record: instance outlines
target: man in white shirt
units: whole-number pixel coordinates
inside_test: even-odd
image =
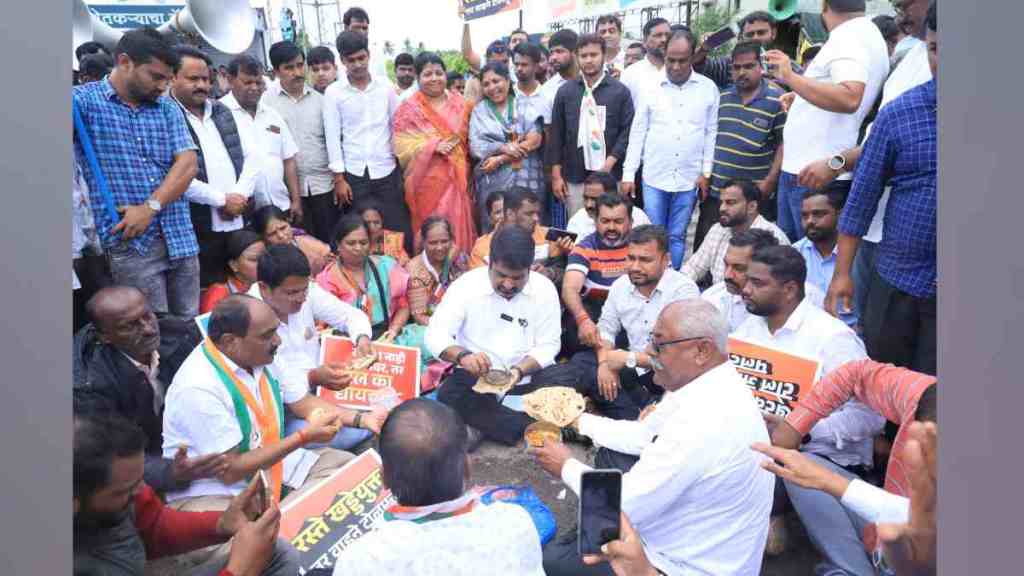
[[[731,335],[745,322],[749,315],[741,293],[747,281],[746,274],[753,252],[763,247],[780,245],[778,238],[769,231],[761,229],[750,229],[731,235],[726,252],[723,258],[724,268],[723,281],[715,284],[701,294],[701,298],[715,306],[726,320]],[[804,286],[807,297],[816,307],[823,308],[824,293],[808,281]]]
[[[678,269],[683,260],[687,228],[697,201],[697,188],[707,192],[714,157],[718,123],[719,91],[712,81],[692,70],[690,60],[695,42],[692,34],[685,30],[673,34],[665,53],[665,72],[659,81],[648,84],[641,90],[631,87],[636,107],[623,169],[623,192],[633,196],[637,169],[644,164],[643,198],[645,210],[653,223],[668,229],[673,268]],[[634,71],[644,63],[638,63],[629,69]]]
[[[627,273],[614,280],[597,323],[600,342],[596,350],[587,350],[574,355],[571,362],[578,369],[580,376],[578,391],[593,400],[604,415],[612,419],[635,420],[651,398],[660,396],[662,391],[653,386],[650,358],[645,352],[650,342],[652,329],[662,310],[674,301],[699,297],[699,289],[690,279],[669,267],[668,239],[663,227],[644,225],[633,229],[628,238]],[[617,348],[618,335],[624,331],[628,345],[625,350]]]
[[[355,356],[361,356],[371,353],[370,342],[371,329],[369,320],[363,312],[343,302],[310,281],[310,271],[308,260],[299,248],[289,245],[270,246],[260,258],[257,271],[258,282],[251,287],[249,295],[268,303],[281,321],[277,331],[281,343],[272,368],[286,386],[304,387],[313,394],[321,386],[333,390],[342,390],[350,384],[351,378],[340,365],[330,364],[320,365],[320,334],[316,327],[317,322],[325,323],[335,330],[346,333],[356,344]],[[331,447],[344,450],[350,449],[370,437],[370,431],[377,432],[385,414],[378,409],[366,415],[348,410],[341,410],[345,427],[328,443]],[[300,431],[307,423],[302,418],[285,417],[286,432]]]
[[[270,368],[281,341],[277,334],[278,319],[269,306],[247,295],[238,294],[227,297],[214,308],[209,323],[209,337],[186,358],[168,390],[164,415],[163,453],[165,458],[172,458],[184,445],[189,457],[222,453],[224,470],[218,477],[197,479],[183,489],[167,491],[166,500],[174,509],[194,511],[225,510],[234,496],[244,490],[249,479],[260,470],[267,472],[269,490],[279,499],[284,485],[300,491],[288,495],[291,500],[352,458],[351,454],[331,449],[307,450],[303,447],[311,442],[326,442],[337,432],[343,418],[337,408],[309,394],[306,386],[296,386],[277,379],[276,372]],[[310,427],[289,435],[279,426],[285,411],[311,420]]]
[[[575,57],[576,46],[578,39],[576,32],[570,29],[562,29],[552,34],[548,44],[549,54],[548,61],[551,74],[541,87],[541,92],[547,100],[549,113],[545,118],[545,125],[549,126],[551,122],[550,110],[559,89],[566,81],[575,80],[578,74],[578,68]]]
[[[598,205],[598,199],[605,193],[618,193],[617,183],[607,174],[597,172],[588,175],[584,182],[583,193],[583,208],[577,211],[569,220],[566,226],[567,230],[577,235],[577,240],[582,240],[596,231],[596,224]],[[646,213],[640,208],[633,206],[631,213],[633,227],[652,223]]]
[[[264,88],[261,65],[253,56],[241,55],[231,61],[227,69],[231,92],[219,100],[231,110],[240,133],[246,133],[246,141],[256,145],[254,156],[263,156],[263,173],[262,186],[258,186],[254,208],[258,209],[271,203],[286,212],[290,210],[297,220],[301,220],[302,215],[296,157],[298,148],[284,119],[273,109],[261,101]]]
[[[487,505],[481,502],[479,491],[469,489],[470,473],[467,450],[469,441],[465,424],[455,411],[440,403],[425,399],[411,399],[396,408],[384,424],[379,441],[383,481],[397,500],[382,522],[344,551],[335,563],[334,574],[340,576],[372,576],[382,574],[414,574],[420,576],[475,576],[485,574],[499,574],[505,576],[543,576],[541,545],[538,532],[527,512],[515,504],[497,502]]]
[[[398,101],[402,102],[414,94],[418,89],[414,57],[408,53],[402,53],[395,57],[394,65],[396,84],[394,88],[395,92],[398,96]]]
[[[328,46],[318,46],[309,50],[307,54],[307,62],[312,80],[312,85],[314,89],[322,94],[326,91],[327,87],[334,83],[337,79],[338,75],[338,70],[334,54]]]
[[[389,82],[386,64],[387,60],[380,45],[376,42],[369,42],[369,28],[370,22],[368,12],[361,7],[355,6],[348,9],[342,17],[343,32],[351,31],[359,33],[366,37],[372,57],[370,65],[372,76]],[[338,83],[348,83],[348,78],[344,73],[338,76]]]
[[[356,31],[346,31],[338,36],[337,47],[346,69],[347,82],[330,85],[325,93],[323,113],[326,139],[331,171],[334,175],[336,190],[340,190],[347,203],[358,205],[361,201],[373,199],[380,208],[385,229],[403,232],[406,241],[406,251],[412,252],[413,245],[409,211],[405,199],[401,173],[393,152],[391,134],[391,122],[399,104],[398,97],[387,78],[374,77],[370,72],[370,58],[366,36]]]
[[[666,391],[656,408],[639,421],[612,420],[589,414],[582,415],[573,426],[601,447],[595,460],[596,467],[606,467],[610,451],[637,459],[622,479],[622,510],[637,530],[649,561],[663,574],[759,574],[766,541],[775,480],[760,466],[764,459],[749,449],[751,444],[768,439],[768,430],[751,392],[728,359],[726,323],[712,306],[695,298],[670,303],[658,316],[647,352],[654,370],[654,382]],[[531,450],[548,473],[560,478],[579,495],[581,473],[591,468],[573,458],[564,444],[555,443]],[[548,576],[613,573],[607,565],[584,569],[574,539],[551,543],[545,551],[545,570]]]
[[[656,84],[664,78],[665,57],[669,40],[672,34],[669,21],[663,18],[657,17],[649,20],[643,25],[643,40],[646,51],[646,57],[625,69],[621,75],[620,79],[630,90],[634,103],[634,108],[638,104],[644,90],[649,84]]]
[[[434,356],[454,364],[456,368],[442,383],[438,399],[456,410],[470,426],[477,429],[486,437],[510,446],[522,442],[524,430],[534,419],[501,403],[496,395],[476,392],[472,389],[479,379],[492,370],[505,370],[514,386],[507,394],[518,396],[537,389],[551,380],[549,372],[556,372],[555,358],[560,349],[561,315],[558,292],[549,279],[530,270],[534,257],[534,243],[529,233],[517,226],[502,226],[494,235],[490,248],[489,264],[465,273],[452,283],[430,320],[425,336],[425,344]]]
[[[784,135],[786,146],[778,188],[778,223],[793,242],[803,236],[800,218],[800,209],[805,186],[798,180],[802,172],[813,162],[822,158],[828,158],[856,145],[862,122],[873,106],[889,70],[888,48],[876,25],[865,16],[865,0],[824,0],[821,16],[829,33],[828,39],[802,76],[793,71],[789,57],[779,49],[765,53],[770,73],[783,83],[790,86],[796,97],[789,109]],[[849,182],[851,175],[844,175],[841,179]]]
[[[625,49],[621,47],[622,33],[622,22],[616,14],[607,14],[599,17],[596,24],[596,32],[606,41],[606,69],[614,78],[620,78],[621,74],[625,69]]]
[[[225,271],[227,233],[242,228],[244,224],[242,214],[254,192],[258,181],[262,179],[262,164],[258,155],[253,154],[254,146],[238,128],[230,111],[218,101],[209,98],[212,61],[204,52],[189,46],[180,46],[176,48],[180,58],[171,85],[171,96],[182,108],[190,132],[197,147],[199,170],[186,192],[190,205],[191,218],[201,249],[199,254],[200,274],[200,286],[204,288],[214,283],[224,281]]]
[[[778,239],[780,244],[788,245],[789,241],[783,231],[759,214],[761,194],[756,184],[748,180],[733,180],[725,183],[720,191],[719,222],[712,226],[696,253],[691,256],[681,268],[681,272],[700,284],[704,282],[707,275],[711,275],[711,285],[723,282],[725,275],[725,256],[731,236],[750,229],[766,230]]]

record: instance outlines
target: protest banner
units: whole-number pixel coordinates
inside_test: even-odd
[[[563,18],[567,18],[573,15],[577,9],[577,0],[548,0],[552,20]]]
[[[462,0],[463,17],[464,21],[470,21],[508,11],[519,10],[521,7],[521,0]]]
[[[728,346],[730,359],[753,393],[762,412],[785,417],[790,413],[801,397],[806,396],[813,388],[818,370],[818,362],[813,360],[735,338],[729,338]]]
[[[390,344],[374,343],[373,347],[377,353],[377,361],[365,370],[352,370],[352,384],[341,392],[319,387],[317,395],[330,403],[351,409],[362,410],[371,409],[379,399],[397,394],[397,403],[420,396],[420,349]],[[351,358],[354,346],[352,340],[344,337],[325,335],[322,339],[320,364],[331,363],[347,364]]]
[[[210,318],[213,312],[210,312],[197,316],[194,319],[198,327],[203,338],[206,338],[208,335],[208,329]]]
[[[380,455],[374,450],[370,449],[349,462],[330,476],[313,487],[310,491],[282,507],[279,535],[291,542],[300,554],[300,576],[314,569],[330,569],[343,551],[359,538],[373,530],[388,508],[396,503],[392,493],[382,484]]]

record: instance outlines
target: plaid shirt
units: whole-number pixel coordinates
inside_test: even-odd
[[[114,203],[118,206],[140,205],[146,201],[165,179],[178,154],[196,148],[186,126],[184,117],[178,105],[162,95],[156,103],[146,103],[132,109],[119,98],[109,79],[74,87],[73,96],[92,139],[98,162],[106,177]],[[163,207],[143,234],[130,242],[137,253],[143,254],[162,236],[166,241],[168,257],[172,260],[195,256],[198,252],[198,244],[190,218],[187,200],[183,197]],[[105,248],[123,241],[120,235],[113,236],[110,231],[120,220],[120,216],[108,214],[92,170],[76,137],[75,152],[90,191],[90,201],[94,209],[96,229]]]
[[[936,262],[937,142],[937,117],[936,84],[933,80],[908,91],[883,108],[877,116],[858,163],[849,197],[841,216],[839,230],[846,235],[860,237],[866,234],[885,186],[891,186],[890,198],[885,212],[883,238],[878,248],[876,265],[879,275],[894,287],[917,298],[935,297],[937,276]]]

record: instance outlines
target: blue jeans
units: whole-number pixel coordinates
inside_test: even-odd
[[[685,243],[688,226],[697,202],[697,190],[693,189],[688,191],[673,192],[663,191],[644,182],[642,188],[645,211],[653,224],[665,227],[667,231],[673,268],[677,270],[681,266],[685,252]]]
[[[322,444],[312,443],[303,447],[311,450],[318,448],[328,447],[344,451],[349,451],[353,448],[372,436],[372,432],[368,430],[348,427],[342,427],[330,443]],[[285,422],[285,436],[293,434],[304,428],[308,425],[307,421],[295,417],[286,413]]]
[[[878,243],[861,240],[852,267],[851,274],[854,285],[853,307],[856,314],[862,320],[865,316],[869,290],[875,265]]]
[[[105,247],[113,279],[116,284],[135,287],[143,293],[154,312],[165,313],[187,319],[194,318],[199,312],[200,281],[199,276],[199,259],[195,256],[169,260],[165,241],[162,236],[158,236],[144,254],[140,255],[129,244],[122,242]]]
[[[792,243],[803,237],[801,214],[802,198],[807,189],[798,184],[798,176],[782,171],[779,178],[777,193],[778,212],[777,225],[789,238]]]

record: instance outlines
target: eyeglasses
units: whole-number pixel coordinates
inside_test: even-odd
[[[652,336],[651,345],[656,355],[661,355],[662,349],[670,345],[696,340],[709,338],[706,336],[698,336],[696,337],[692,337],[673,340],[657,343]]]

